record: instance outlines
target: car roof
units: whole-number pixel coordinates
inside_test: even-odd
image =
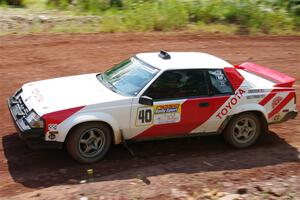
[[[159,56],[160,52],[153,52],[149,53],[140,53],[135,56],[150,65],[157,68],[162,70],[175,69],[194,69],[203,68],[208,69],[206,68],[222,69],[225,67],[232,67],[234,66],[224,60],[212,55],[206,53],[194,52],[162,52],[170,55],[170,59],[164,58]]]

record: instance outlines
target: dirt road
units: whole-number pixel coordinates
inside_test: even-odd
[[[300,198],[300,159],[299,155],[300,147],[300,125],[299,116],[296,120],[277,125],[271,126],[271,132],[266,136],[255,146],[246,150],[237,151],[232,149],[224,143],[221,137],[205,137],[174,140],[158,141],[129,144],[138,156],[132,158],[122,146],[115,146],[103,161],[92,165],[80,165],[70,159],[65,150],[31,150],[18,138],[6,106],[6,99],[25,82],[63,76],[102,71],[137,52],[156,51],[163,49],[177,51],[196,51],[207,52],[221,57],[234,64],[249,61],[277,69],[297,78],[295,86],[300,95],[300,37],[271,37],[227,36],[180,33],[164,34],[139,34],[86,34],[9,36],[0,37],[0,132],[1,136],[0,153],[0,197],[6,198],[21,195],[15,198],[42,198],[48,196],[57,197],[58,193],[64,194],[61,198],[71,198],[83,196],[97,196],[100,191],[103,198],[161,198],[165,199],[185,197],[206,188],[216,188],[229,192],[235,192],[235,188],[245,185],[245,187],[255,182],[259,184],[268,181],[276,185],[283,182],[296,182],[288,187],[291,198]],[[86,179],[86,171],[89,167],[94,169],[94,184],[78,184],[81,180]],[[300,102],[298,97],[298,106]]]

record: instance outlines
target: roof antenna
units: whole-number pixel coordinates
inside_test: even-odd
[[[167,59],[165,60],[170,59],[171,59],[171,57],[165,50],[161,50],[159,54],[159,57],[163,59]]]

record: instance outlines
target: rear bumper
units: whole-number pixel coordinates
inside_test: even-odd
[[[294,119],[297,117],[298,113],[298,111],[291,111],[289,112],[279,121],[272,123],[269,124],[275,124],[284,122],[289,120]]]
[[[44,129],[42,128],[31,128],[27,123],[25,120],[26,113],[24,113],[24,104],[20,103],[21,102],[17,100],[15,96],[12,96],[8,98],[8,107],[13,121],[20,138],[26,142],[29,147],[34,149],[41,148],[61,148],[63,143],[59,142],[45,141],[44,137],[45,137]]]
[[[298,113],[298,111],[291,111],[289,112],[288,112],[282,120],[286,121],[291,119],[295,119],[297,117]]]

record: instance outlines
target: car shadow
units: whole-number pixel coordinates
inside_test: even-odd
[[[2,140],[5,154],[7,161],[9,172],[14,181],[30,188],[40,188],[63,184],[77,184],[82,180],[88,178],[87,169],[93,169],[94,175],[94,181],[118,180],[136,178],[140,172],[146,177],[171,173],[191,173],[211,171],[230,170],[246,169],[279,164],[287,162],[299,162],[299,153],[296,148],[292,146],[274,132],[271,132],[260,139],[257,145],[250,148],[242,150],[237,150],[232,148],[226,144],[221,136],[215,136],[175,139],[130,143],[129,145],[137,156],[133,156],[121,145],[114,146],[103,160],[95,164],[83,165],[77,163],[70,158],[65,150],[42,149],[38,150],[29,149],[18,137],[16,133],[4,136]]]

